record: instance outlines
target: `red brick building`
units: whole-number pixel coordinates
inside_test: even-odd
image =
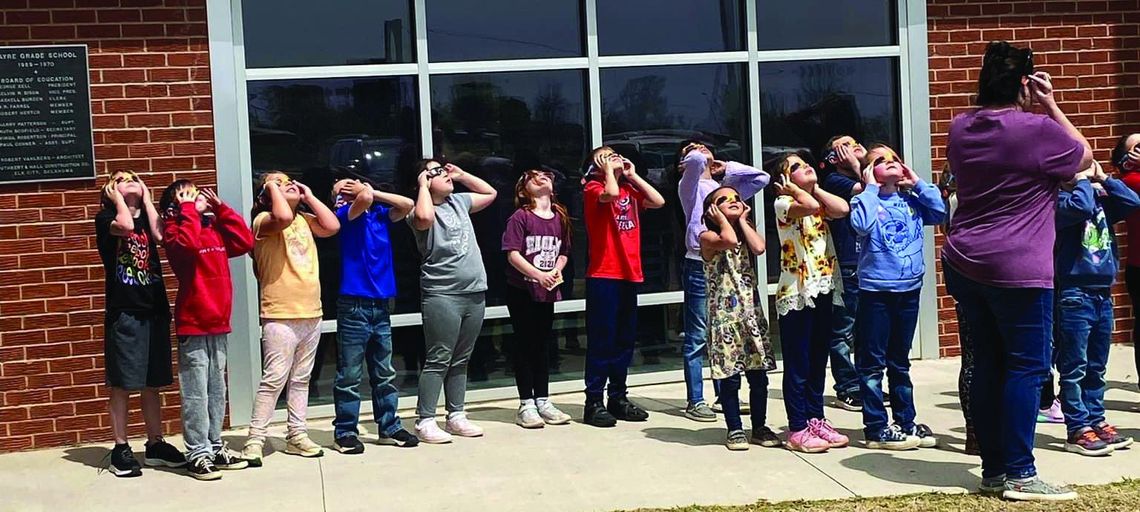
[[[256,64],[254,17],[260,14],[236,1],[192,0],[0,0],[0,45],[88,44],[90,57],[91,107],[98,174],[118,169],[137,169],[154,191],[181,177],[212,187],[237,168],[259,170],[257,160],[268,153],[263,139],[301,137],[301,130],[258,129],[265,120],[257,109],[277,108],[313,74],[305,65],[328,65],[326,77],[409,76],[393,95],[423,101],[431,95],[432,112],[420,116],[436,126],[408,137],[433,150],[469,151],[446,126],[446,108],[435,101],[465,86],[436,84],[472,70],[448,57],[428,65],[446,52],[421,38],[425,26],[431,31],[433,12],[411,14],[413,2],[383,24],[386,58],[346,70],[350,63],[290,62],[273,66]],[[0,184],[0,452],[109,440],[110,434],[102,367],[103,272],[96,252],[92,219],[99,207],[99,180],[46,184]],[[907,55],[928,52],[929,81],[903,76],[903,88],[929,88],[929,143],[920,131],[906,144],[916,152],[929,148],[932,169],[940,169],[945,155],[946,132],[953,114],[969,107],[986,42],[1002,39],[1033,47],[1038,67],[1053,74],[1062,107],[1092,143],[1102,163],[1118,137],[1140,129],[1140,0],[999,2],[930,0],[920,14],[921,2],[886,2],[900,28],[887,44],[866,43],[868,55],[882,55],[908,70]],[[604,21],[611,6],[587,0],[579,12],[601,32],[601,41],[578,33],[581,57],[556,57],[550,69],[570,69],[580,89],[603,88],[578,106],[573,100],[558,108],[583,109],[583,144],[614,140],[610,126],[620,124],[606,90],[622,71],[620,57],[608,57]],[[755,114],[774,81],[766,71],[765,10],[772,2],[748,0],[735,13],[720,13],[739,28],[720,59],[730,67],[760,61],[760,90],[743,94]],[[952,304],[937,276],[937,353],[945,357],[957,355],[957,333]],[[213,98],[220,84],[211,83],[211,70],[232,68],[247,67],[235,98]],[[641,303],[661,304],[666,331],[678,297],[676,289],[667,288],[644,296]],[[1128,340],[1132,327],[1128,297],[1117,293],[1117,340]],[[177,387],[163,393],[165,428],[172,433],[179,429]],[[260,82],[282,79],[296,80],[267,107],[259,102]],[[245,332],[231,336],[231,351],[256,352],[256,336]],[[498,55],[473,61],[493,60],[484,71],[510,73],[530,68],[531,64],[500,63]],[[222,185],[222,194],[234,204],[248,198],[248,187]],[[232,368],[232,394],[251,392],[250,369],[237,378]],[[233,115],[234,105],[244,113],[225,123],[239,131],[215,138],[215,122]],[[744,119],[745,138],[754,138],[768,120]],[[245,293],[237,293],[237,315],[251,315],[247,281]],[[413,332],[419,315],[408,311],[395,326]],[[132,436],[143,432],[136,401],[132,405]],[[772,61],[795,60],[794,48],[771,52]],[[254,163],[218,162],[216,153],[254,159]],[[358,85],[328,87],[332,95],[357,94]],[[908,104],[904,118],[921,117],[926,104]],[[915,92],[898,95],[898,103],[913,103]],[[738,82],[747,83],[757,77],[752,66]],[[757,161],[761,144],[744,142]],[[572,300],[566,309],[572,319],[581,306]],[[230,136],[259,140],[234,146]],[[245,56],[234,49],[244,32]],[[370,97],[386,94],[380,88],[359,94]],[[806,49],[805,60],[826,58]],[[678,64],[697,64],[681,54]],[[347,132],[353,131],[352,120],[342,120]],[[229,12],[206,11],[212,8],[230,6]],[[648,147],[643,133],[636,143]],[[229,70],[221,79],[235,81]],[[167,269],[169,287],[176,285]]]

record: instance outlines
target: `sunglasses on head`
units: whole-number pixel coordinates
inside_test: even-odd
[[[428,180],[439,176],[447,175],[447,170],[442,166],[437,166],[426,169]]]
[[[727,202],[736,203],[740,202],[742,200],[738,194],[728,194],[723,196],[718,197],[714,202],[715,206],[719,206]]]
[[[534,179],[539,177],[543,177],[552,182],[555,180],[555,176],[552,172],[544,171],[529,170],[524,173],[523,178],[527,180]]]

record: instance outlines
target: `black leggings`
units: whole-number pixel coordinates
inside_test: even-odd
[[[520,400],[549,397],[549,370],[548,347],[552,333],[554,303],[534,302],[529,291],[512,286],[507,286],[506,299],[514,334],[513,347],[513,369]]]

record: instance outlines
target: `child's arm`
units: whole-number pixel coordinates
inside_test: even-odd
[[[748,215],[750,208],[746,206],[744,214],[740,220],[741,232],[744,242],[749,248],[754,255],[762,255],[766,250],[766,242],[764,238],[755,228],[748,219]]]
[[[694,189],[701,178],[709,162],[707,157],[701,151],[691,151],[680,161],[681,173],[679,187],[684,187]]]
[[[104,192],[115,205],[115,215],[110,224],[110,233],[115,236],[122,237],[134,231],[134,220],[127,205],[123,197],[115,187],[113,183],[106,186]]]
[[[484,180],[467,172],[452,164],[446,164],[446,168],[453,181],[463,184],[472,193],[470,213],[475,213],[481,211],[491,205],[495,200],[497,196],[497,191]]]
[[[786,216],[789,219],[797,219],[816,214],[820,210],[821,206],[814,196],[799,187],[790,181],[776,183],[777,194],[789,196],[791,200]]]
[[[367,211],[372,205],[374,199],[372,186],[366,183],[360,184],[350,182],[345,186],[351,190],[356,187],[353,201],[345,215],[348,221],[354,220]]]
[[[624,171],[624,175],[643,196],[643,206],[648,209],[656,209],[665,206],[665,199],[654,187],[637,174],[633,166],[631,164],[628,169]]]
[[[426,231],[433,225],[435,217],[435,210],[434,203],[429,190],[430,185],[430,181],[427,177],[427,171],[422,171],[418,178],[418,191],[410,219],[413,228],[418,231]]]
[[[378,201],[390,206],[389,213],[389,219],[393,222],[397,222],[406,218],[414,207],[415,203],[412,199],[401,195],[377,190],[372,190],[371,196],[373,201]]]
[[[253,250],[254,238],[250,229],[246,224],[242,216],[223,202],[213,190],[205,189],[203,192],[215,215],[216,228],[220,235],[227,252],[227,256],[231,258],[244,255]]]
[[[848,215],[850,208],[847,202],[837,196],[828,192],[821,187],[817,185],[814,189],[813,193],[819,202],[823,210],[824,217],[828,219],[839,219]]]
[[[179,213],[164,220],[164,246],[168,253],[174,254],[183,253],[195,253],[199,250],[201,230],[201,219],[198,213],[194,201],[190,200],[181,200],[178,205]]]
[[[705,215],[715,220],[718,230],[707,230],[702,233],[699,238],[702,257],[706,260],[710,260],[718,253],[735,247],[739,244],[739,240],[732,225],[715,204],[706,211]]]
[[[270,198],[270,209],[268,217],[258,224],[257,229],[257,236],[261,238],[280,232],[290,225],[294,221],[295,213],[290,207],[279,187],[278,183],[271,181],[266,184],[264,189]]]
[[[162,244],[163,238],[163,233],[162,218],[158,213],[153,201],[149,188],[140,180],[140,184],[143,190],[143,204],[147,214],[148,226],[149,231],[157,244]]]
[[[880,186],[876,183],[869,183],[865,186],[864,191],[852,198],[850,206],[850,223],[853,229],[858,235],[863,236],[867,235],[878,222],[877,211],[881,204],[879,197]]]
[[[1079,224],[1091,219],[1095,213],[1095,198],[1092,186],[1086,175],[1078,173],[1078,181],[1072,191],[1059,190],[1058,194],[1056,212],[1056,228],[1064,228]]]
[[[1140,208],[1140,196],[1120,180],[1110,178],[1106,178],[1102,183],[1108,195],[1104,203],[1105,210],[1107,221],[1112,224],[1125,220],[1128,216]]]
[[[336,216],[323,202],[316,198],[309,187],[299,182],[295,182],[302,191],[302,200],[312,211],[314,215],[305,217],[314,235],[320,238],[326,238],[334,235],[340,230],[340,223]]]
[[[723,185],[735,188],[739,193],[742,199],[749,199],[756,195],[770,183],[770,176],[766,171],[737,162],[729,161],[725,163],[726,167],[725,175],[723,181]]]
[[[915,184],[912,190],[913,204],[917,203],[917,208],[923,220],[924,225],[931,226],[942,223],[946,215],[946,208],[945,203],[942,198],[940,190],[935,186],[916,177]]]

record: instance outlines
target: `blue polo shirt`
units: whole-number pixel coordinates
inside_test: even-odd
[[[336,214],[341,225],[339,235],[341,258],[341,295],[373,299],[384,299],[394,297],[396,293],[392,251],[389,233],[390,220],[389,215],[390,208],[380,204],[373,204],[369,209],[352,221],[347,217],[351,204],[338,208]]]

